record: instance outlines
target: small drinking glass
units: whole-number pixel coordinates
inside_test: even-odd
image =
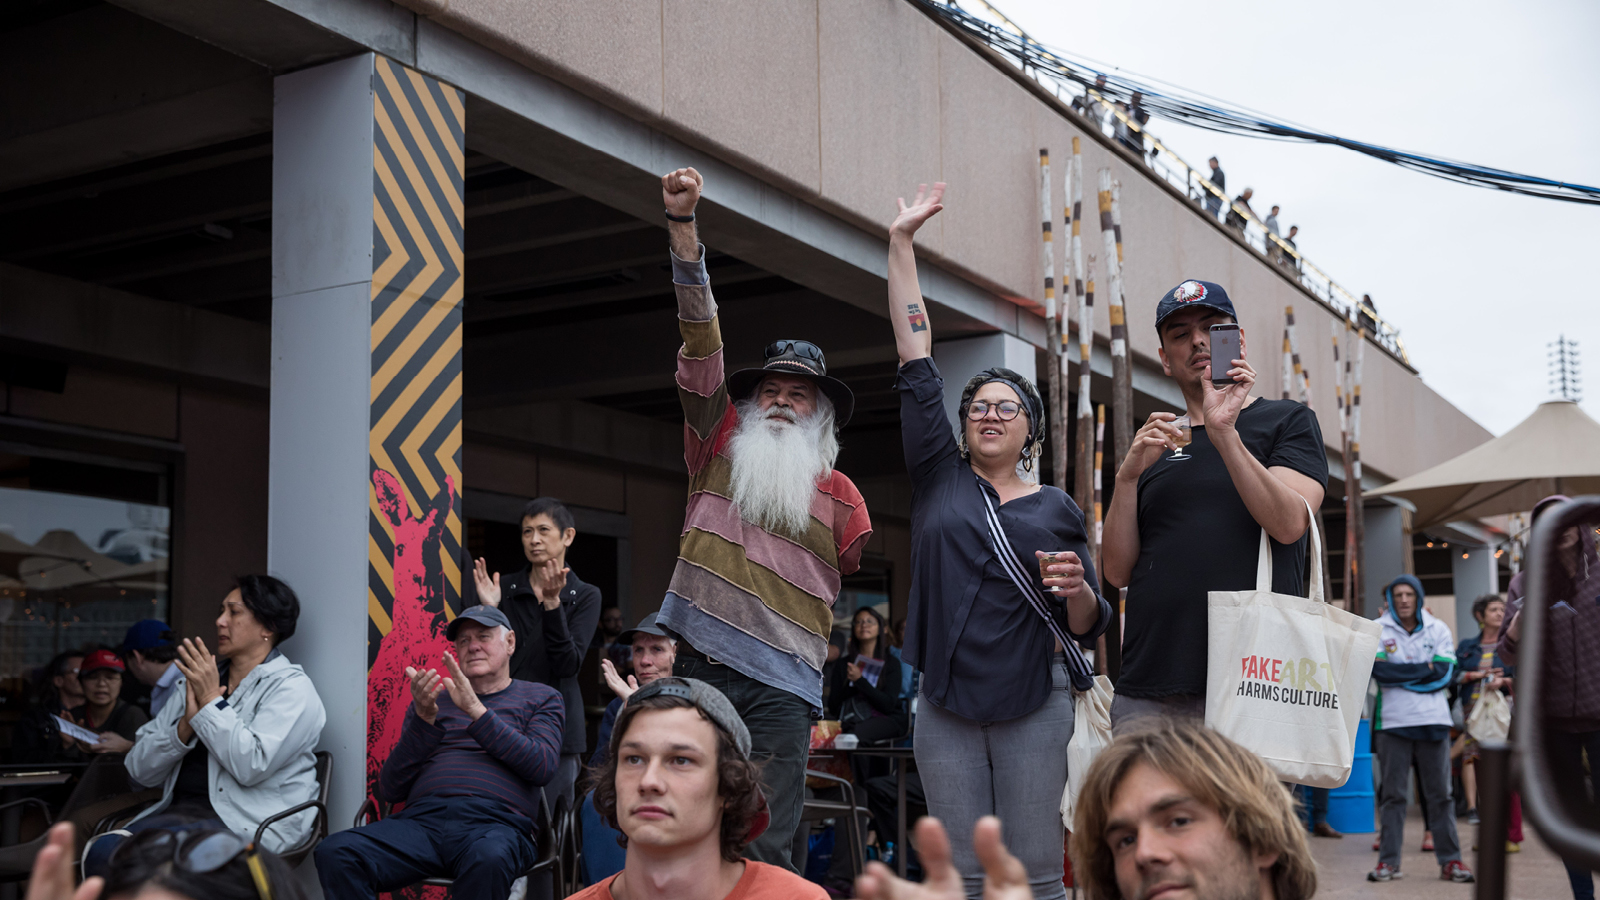
[[[1172,424],[1178,426],[1180,434],[1172,439],[1177,447],[1175,452],[1169,459],[1177,460],[1194,458],[1192,456],[1184,453],[1184,448],[1192,443],[1192,430],[1190,417],[1185,415],[1177,417]]]

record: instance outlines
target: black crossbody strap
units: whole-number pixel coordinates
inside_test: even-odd
[[[985,503],[987,524],[997,560],[1022,595],[1045,622],[1048,628],[1064,649],[1067,665],[1074,689],[1078,691],[1088,690],[1093,684],[1094,672],[1077,643],[1066,634],[1051,612],[1048,600],[1032,581],[1031,574],[1021,566],[999,519],[996,509],[981,481],[978,486]]]

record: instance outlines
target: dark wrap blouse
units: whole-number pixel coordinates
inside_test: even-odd
[[[993,486],[978,477],[959,453],[956,439],[943,405],[943,381],[931,357],[902,365],[898,378],[905,460],[913,484],[910,605],[903,656],[922,671],[921,694],[939,708],[974,720],[999,721],[1023,716],[1044,704],[1052,685],[1050,668],[1055,642],[1046,624],[1010,580],[997,560],[985,519],[984,491],[996,507],[1014,555],[1043,591],[1035,550],[1076,552],[1085,566],[1085,579],[1098,598],[1099,612],[1095,625],[1084,635],[1070,631],[1065,601],[1046,594],[1060,628],[1073,637],[1090,641],[1106,631],[1112,608],[1102,596],[1088,551],[1083,514],[1067,494],[1051,485],[1003,504]]]

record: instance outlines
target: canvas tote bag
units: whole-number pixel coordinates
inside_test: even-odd
[[[1324,603],[1322,541],[1308,503],[1310,519],[1311,598],[1273,593],[1271,548],[1266,531],[1262,530],[1255,591],[1213,591],[1208,593],[1208,662],[1205,724],[1260,756],[1284,781],[1322,788],[1342,787],[1351,773],[1356,733],[1381,632],[1379,624]]]
[[[1511,705],[1502,692],[1488,687],[1492,682],[1484,681],[1479,698],[1466,721],[1466,731],[1480,743],[1492,741],[1505,741],[1508,735],[1511,716]]]
[[[1074,690],[1074,732],[1068,744],[1068,782],[1062,798],[1060,809],[1066,828],[1071,829],[1076,800],[1089,767],[1095,756],[1111,742],[1110,713],[1113,691],[1110,681],[1105,676],[1096,674],[1076,643],[1065,634],[1050,612],[1045,598],[1033,584],[1030,572],[1021,568],[1010,549],[1012,545],[1000,522],[996,509],[980,483],[979,488],[986,505],[986,522],[995,554],[1005,572],[1063,647]]]

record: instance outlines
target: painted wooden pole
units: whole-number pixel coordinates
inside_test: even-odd
[[[1041,202],[1042,262],[1047,331],[1047,344],[1053,351],[1047,355],[1047,381],[1051,405],[1046,415],[1049,434],[1049,449],[1052,468],[1052,480],[1055,486],[1065,489],[1067,482],[1067,421],[1058,413],[1064,405],[1061,400],[1064,382],[1059,350],[1061,346],[1061,320],[1055,288],[1054,246],[1052,225],[1051,176],[1048,148],[1041,148],[1039,152],[1041,175]]]
[[[1113,369],[1112,406],[1113,459],[1120,461],[1126,456],[1132,437],[1132,406],[1131,373],[1128,359],[1121,270],[1121,248],[1119,232],[1115,222],[1120,213],[1109,168],[1099,170],[1099,200],[1101,227],[1106,258],[1111,334],[1111,349]]]
[[[1288,324],[1286,324],[1283,331],[1281,373],[1281,399],[1287,400],[1291,398],[1291,387],[1293,372],[1293,367]],[[1289,316],[1292,321],[1292,307],[1289,307]]]
[[[1090,398],[1090,353],[1092,349],[1093,327],[1092,305],[1093,301],[1092,276],[1087,274],[1082,237],[1082,210],[1083,174],[1080,138],[1074,136],[1072,158],[1069,172],[1070,188],[1070,236],[1074,295],[1077,302],[1076,318],[1080,351],[1079,384],[1077,404],[1076,477],[1073,494],[1080,510],[1087,510],[1092,494],[1089,468],[1092,462],[1092,412]]]
[[[1080,308],[1079,342],[1080,350],[1078,412],[1079,426],[1077,503],[1086,516],[1092,507],[1093,497],[1094,414],[1091,401],[1091,358],[1093,342],[1093,310],[1095,294],[1094,270],[1097,257],[1091,253],[1088,258],[1086,290]]]
[[[1352,605],[1349,610],[1364,615],[1364,502],[1362,498],[1362,468],[1360,454],[1361,424],[1361,390],[1364,349],[1366,342],[1366,330],[1358,327],[1353,352],[1353,372],[1350,411],[1350,457],[1353,488],[1350,492],[1353,525],[1352,590]]]
[[[1299,352],[1295,326],[1294,309],[1292,305],[1286,307],[1286,327],[1294,385],[1294,389],[1298,391],[1298,401],[1308,407],[1312,406],[1309,384],[1309,375],[1302,363]]]
[[[1351,324],[1347,319],[1345,323],[1346,347],[1341,369],[1340,392],[1342,405],[1341,424],[1341,443],[1345,489],[1345,554],[1343,564],[1344,581],[1343,600],[1346,609],[1353,611],[1355,599],[1355,582],[1354,575],[1356,548],[1355,521],[1355,507],[1360,485],[1356,482],[1351,437],[1352,407],[1352,357],[1354,353]]]
[[[1099,550],[1102,538],[1103,507],[1102,476],[1104,465],[1104,443],[1106,416],[1104,404],[1099,404],[1095,432],[1095,444],[1093,468],[1093,517],[1091,530],[1093,542],[1090,549],[1098,564]]]

